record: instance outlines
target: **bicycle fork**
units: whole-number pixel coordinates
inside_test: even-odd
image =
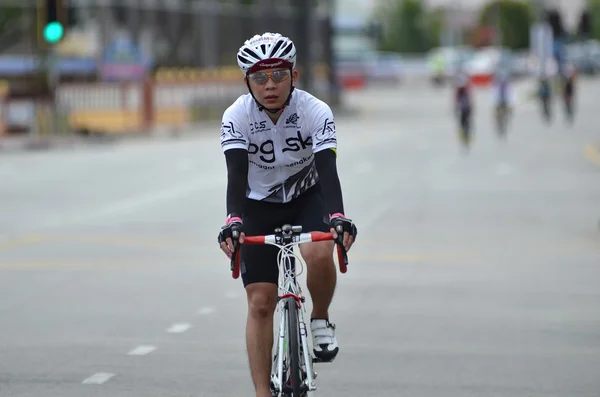
[[[284,305],[280,311],[280,318],[278,336],[276,366],[276,371],[272,378],[272,382],[278,397],[282,397],[284,390],[284,356],[286,352],[287,344],[286,332],[288,325],[287,309]],[[318,373],[313,372],[312,357],[310,354],[308,342],[308,334],[306,324],[304,320],[304,315],[303,310],[299,310],[298,315],[302,356],[304,363],[306,377],[305,381],[309,391],[315,391],[317,388],[315,382]],[[287,365],[291,365],[288,360]]]
[[[299,310],[299,323],[300,329],[301,347],[305,366],[307,387],[310,392],[316,390],[316,385],[314,381],[317,375],[316,373],[313,373],[312,358],[310,354],[309,349],[306,324],[304,320],[303,310]]]
[[[274,382],[275,389],[278,393],[278,397],[281,397],[283,394],[283,359],[285,351],[286,334],[287,318],[287,308],[283,307],[280,311],[280,322],[278,336],[278,345],[276,368],[277,368],[274,379],[272,379],[273,384]]]

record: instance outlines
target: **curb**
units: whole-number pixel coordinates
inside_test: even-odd
[[[172,140],[194,136],[200,136],[208,134],[219,134],[221,123],[220,119],[216,118],[191,123],[182,127],[159,127],[148,133],[133,131],[121,134],[82,136],[73,134],[59,137],[42,137],[20,136],[12,137],[0,136],[0,154],[5,153],[32,152],[39,152],[60,149],[71,149],[79,147],[85,147],[105,145],[116,145],[128,142],[160,140]],[[343,103],[331,108],[335,116],[340,119],[351,119],[361,115],[361,111]]]
[[[117,143],[121,139],[110,136],[78,137],[72,136],[68,138],[30,137],[20,137],[0,138],[0,153],[29,152],[37,152],[46,151],[54,149],[71,148],[98,145],[107,145]]]

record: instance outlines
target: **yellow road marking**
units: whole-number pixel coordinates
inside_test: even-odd
[[[22,237],[17,238],[0,243],[0,250],[7,250],[40,243],[45,242],[52,240],[52,237],[48,236],[32,234]]]
[[[155,238],[138,238],[129,236],[109,235],[34,235],[30,235],[9,240],[0,244],[0,250],[8,250],[51,241],[55,243],[65,242],[104,245],[125,246],[142,248],[146,249],[151,248],[191,248],[200,246],[201,240],[178,240],[159,237]]]
[[[67,258],[63,259],[53,259],[47,260],[39,259],[0,261],[0,269],[73,269],[114,268],[167,264],[160,259],[155,258],[115,259],[106,258],[106,259]],[[433,255],[414,253],[391,254],[373,255],[354,255],[349,258],[351,264],[359,261],[374,264],[391,264],[411,262],[414,263],[436,262],[441,263],[470,263],[474,261],[457,256],[445,255]],[[183,260],[179,259],[172,262],[183,264],[216,264],[220,261],[227,261],[227,258],[220,258],[218,254],[213,257],[203,257],[191,256]]]
[[[76,269],[109,268],[132,266],[140,266],[147,265],[151,263],[156,263],[157,259],[152,259],[142,260],[138,259],[132,260],[114,260],[110,259],[100,260],[90,260],[75,258],[77,259],[55,260],[17,260],[4,262],[0,262],[0,269]]]
[[[190,240],[186,241],[161,238],[139,238],[127,236],[116,236],[72,236],[64,237],[63,240],[67,240],[71,242],[88,243],[93,244],[106,245],[127,246],[143,248],[187,248],[198,247],[200,240],[196,241]],[[214,247],[218,248],[216,243]]]
[[[348,255],[349,263],[356,261],[378,263],[389,263],[412,262],[441,262],[446,263],[453,262],[459,262],[463,263],[468,262],[473,262],[473,258],[469,258],[463,255],[447,254],[407,253],[390,253],[366,255],[357,253],[353,254],[350,252]]]
[[[589,144],[585,147],[584,152],[585,156],[592,162],[600,166],[600,150],[593,145]]]

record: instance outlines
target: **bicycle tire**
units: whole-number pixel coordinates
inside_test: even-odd
[[[288,331],[288,341],[287,346],[290,359],[290,365],[289,367],[292,393],[290,397],[303,397],[301,370],[300,367],[301,364],[300,351],[299,322],[298,317],[298,306],[296,300],[293,298],[286,298],[287,317]]]
[[[497,120],[497,124],[498,132],[500,136],[504,136],[506,135],[507,125],[507,118],[506,109],[504,108],[500,108],[499,110],[498,108]]]

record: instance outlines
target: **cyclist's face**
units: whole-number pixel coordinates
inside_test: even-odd
[[[289,69],[267,69],[248,75],[247,79],[249,82],[252,92],[262,105],[271,109],[275,109],[282,107],[290,93],[291,85],[296,83],[298,76],[298,72],[294,69],[291,73]]]

